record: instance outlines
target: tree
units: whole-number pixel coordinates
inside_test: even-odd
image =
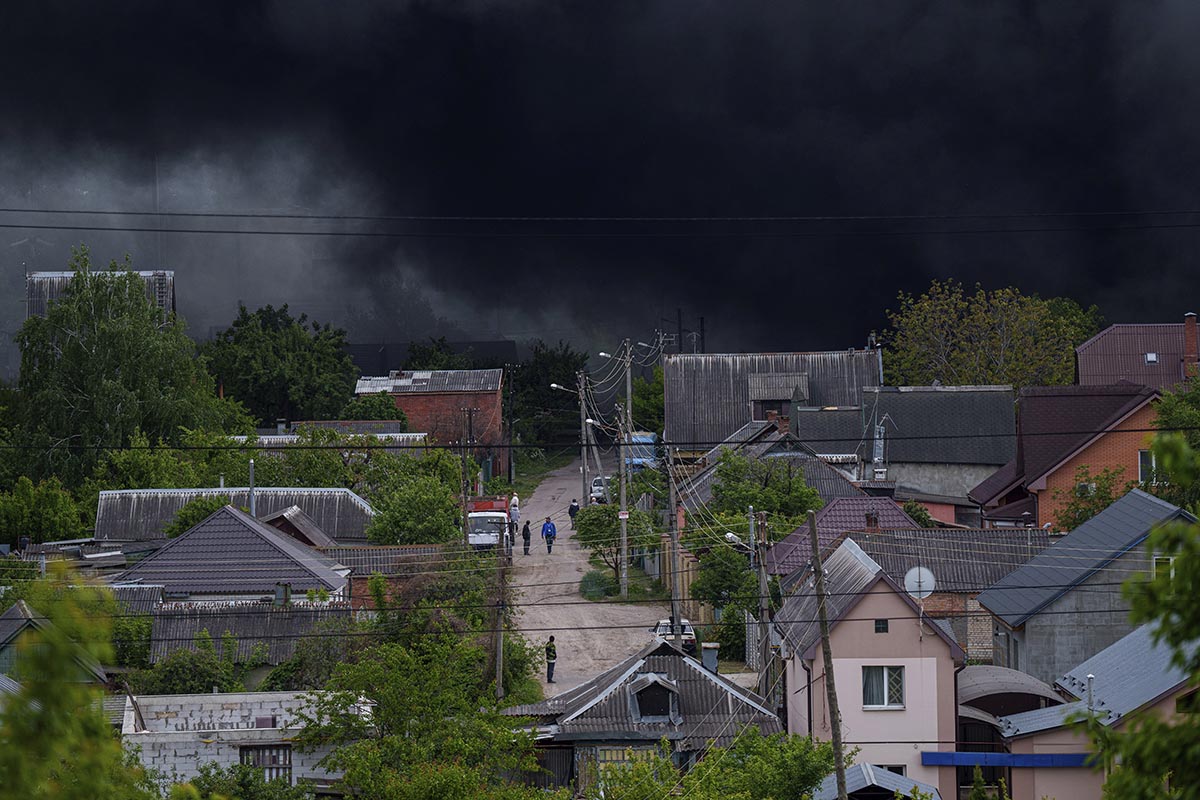
[[[892,330],[886,332],[885,379],[889,385],[928,385],[937,381],[946,385],[983,384],[1011,384],[1017,386],[1068,384],[1074,381],[1074,348],[1098,331],[1102,320],[1095,306],[1085,309],[1069,298],[1043,299],[1011,287],[988,291],[977,285],[974,292],[967,295],[961,283],[951,280],[933,281],[926,292],[917,297],[901,291],[898,310],[887,311]]]
[[[344,420],[393,420],[402,422],[401,429],[407,430],[407,418],[403,410],[398,407],[392,397],[385,390],[375,394],[359,395],[350,400],[343,408],[338,418]]]
[[[1053,494],[1055,503],[1060,504],[1054,514],[1054,521],[1059,530],[1070,531],[1098,514],[1137,485],[1136,481],[1120,481],[1124,471],[1123,467],[1107,468],[1093,475],[1085,464],[1077,467],[1072,488],[1068,489],[1056,489]]]
[[[619,580],[621,562],[619,509],[612,503],[582,507],[576,517],[575,541],[612,570]],[[654,549],[660,543],[659,534],[655,531],[650,517],[642,511],[631,508],[627,522],[627,549],[630,554],[637,548]]]
[[[345,331],[309,321],[306,315],[292,317],[286,304],[277,309],[268,305],[252,313],[242,306],[231,326],[201,348],[218,380],[229,395],[244,402],[252,415],[268,425],[278,419],[330,419],[336,417],[353,393],[358,372],[345,349],[346,339]]]
[[[314,796],[311,788],[301,784],[293,787],[287,778],[265,779],[263,769],[244,764],[236,764],[223,768],[217,762],[199,766],[197,776],[187,783],[172,788],[172,800],[233,800],[309,800]]]
[[[20,439],[33,446],[26,474],[35,479],[55,474],[71,489],[88,476],[105,449],[124,447],[139,430],[151,441],[178,443],[184,428],[244,433],[250,423],[238,404],[218,399],[212,379],[205,371],[179,317],[164,319],[161,311],[146,298],[143,280],[131,272],[131,262],[113,263],[107,271],[93,271],[87,249],[81,247],[70,260],[74,274],[67,294],[50,305],[46,316],[27,319],[16,336],[21,353],[17,419]]]
[[[35,485],[28,477],[23,476],[18,479],[11,492],[0,495],[0,542],[16,546],[21,536],[29,536],[33,543],[77,538],[83,528],[80,512],[70,495],[56,478],[52,477]]]
[[[665,392],[663,367],[655,365],[650,381],[641,376],[634,377],[632,384],[632,410],[635,424],[645,430],[661,434],[664,430],[665,410]]]
[[[196,650],[179,647],[160,660],[151,668],[138,671],[130,675],[129,683],[136,694],[185,694],[206,693],[214,691],[231,692],[243,690],[242,673],[234,662],[233,657],[236,648],[227,643],[222,646],[223,654],[218,655],[211,637],[206,630],[196,637]]]
[[[569,344],[561,341],[554,347],[536,339],[530,345],[532,352],[531,358],[510,374],[512,398],[511,413],[516,422],[514,426],[526,443],[544,445],[578,440],[579,415],[578,403],[567,394],[550,388],[551,383],[574,385],[576,374],[586,367],[587,355],[572,349]]]
[[[189,530],[232,502],[228,495],[220,495],[208,497],[198,497],[185,504],[176,514],[173,520],[162,529],[165,538],[172,539]]]
[[[935,522],[932,516],[926,507],[916,500],[910,499],[903,502],[903,509],[906,514],[922,528],[931,528],[935,527]]]
[[[98,662],[111,662],[108,619],[114,609],[111,598],[93,586],[63,592],[64,575],[38,582],[40,588],[52,601],[37,604],[52,625],[29,633],[31,646],[23,648],[15,677],[22,688],[0,705],[0,796],[36,800],[149,800],[159,797],[151,777],[122,747],[102,709],[100,688],[78,680],[75,658],[81,648]]]
[[[1180,386],[1173,392],[1165,392],[1156,407],[1155,426],[1164,433],[1175,433],[1181,436],[1193,450],[1200,449],[1200,381],[1193,380],[1189,384]],[[1190,509],[1200,509],[1200,481],[1185,483],[1179,481],[1177,476],[1171,480],[1160,479],[1160,475],[1154,475],[1147,490],[1176,505]]]
[[[368,526],[367,535],[370,541],[381,544],[434,544],[447,542],[462,534],[459,525],[462,512],[456,497],[441,480],[434,476],[425,474],[412,474],[405,476],[392,490],[379,494],[374,501],[375,515]]]
[[[782,536],[794,528],[792,522],[811,510],[821,509],[823,502],[818,493],[806,484],[803,469],[796,462],[782,458],[750,459],[731,450],[725,450],[718,461],[710,506],[713,511],[734,514],[746,514],[751,506],[757,511],[764,511],[779,518],[771,530]]]
[[[435,338],[430,337],[428,343],[418,342],[410,343],[408,349],[408,357],[405,363],[405,370],[464,370],[474,368],[473,360],[469,352],[465,353],[456,353],[444,337]]]
[[[515,719],[501,715],[489,690],[480,680],[487,659],[482,648],[456,634],[420,636],[409,646],[389,642],[369,649],[357,663],[338,665],[324,692],[313,696],[310,708],[301,714],[304,727],[297,739],[303,749],[330,745],[334,750],[320,762],[325,768],[344,772],[344,783],[362,796],[387,800],[426,798],[466,800],[485,796],[499,798],[545,798],[542,790],[512,784],[513,776],[535,768],[532,735],[514,729]],[[369,718],[360,713],[364,696],[374,702]]]

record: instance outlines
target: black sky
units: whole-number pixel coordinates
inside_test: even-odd
[[[442,215],[631,217],[988,214],[1200,209],[1200,7],[1190,2],[900,2],[631,2],[313,0],[95,3],[30,0],[0,8],[0,202],[9,207],[139,209],[158,207],[164,210]],[[1098,302],[1109,321],[1172,321],[1196,305],[1198,229],[1100,230],[1104,228],[1200,222],[1200,215],[831,223],[357,223],[341,229],[438,233],[436,238],[356,239],[4,230],[4,285],[18,287],[23,264],[59,269],[72,242],[89,241],[104,258],[130,251],[139,265],[177,268],[181,310],[201,333],[232,318],[236,301],[286,303],[350,326],[353,337],[402,339],[426,333],[640,339],[677,307],[706,318],[710,349],[809,349],[860,346],[900,290],[918,291],[936,276]],[[999,227],[1068,229],[1015,234],[967,232]]]

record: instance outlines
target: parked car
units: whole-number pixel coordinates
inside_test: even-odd
[[[594,499],[601,503],[608,502],[606,490],[606,486],[611,484],[614,476],[595,476],[592,480],[589,498]]]
[[[681,618],[678,626],[682,635],[682,643],[684,651],[689,654],[694,654],[697,646],[695,632],[689,620]],[[674,636],[669,619],[662,619],[650,631],[657,637],[674,642]]]

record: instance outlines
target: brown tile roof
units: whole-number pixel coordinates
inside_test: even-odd
[[[831,501],[816,514],[818,542],[823,552],[835,544],[845,531],[863,530],[867,512],[873,512],[878,515],[879,527],[887,529],[914,529],[920,527],[893,499],[884,497],[863,496],[837,498]],[[786,575],[808,564],[811,557],[810,533],[807,524],[803,525],[772,546],[768,562],[768,569],[771,574]]]
[[[1079,383],[1083,385],[1111,385],[1123,380],[1160,389],[1171,389],[1185,378],[1184,351],[1184,323],[1168,323],[1164,324],[1120,324],[1110,326],[1076,348]],[[1147,361],[1147,353],[1155,353],[1156,361]]]

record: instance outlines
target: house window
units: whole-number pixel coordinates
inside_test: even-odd
[[[888,708],[904,708],[904,666],[864,666],[862,670],[863,674],[863,708],[883,709]]]
[[[1089,497],[1095,495],[1097,488],[1096,483],[1092,482],[1082,482],[1077,484],[1076,491],[1077,496],[1082,497]]]
[[[1153,559],[1153,576],[1156,580],[1161,576],[1165,575],[1169,580],[1174,578],[1174,566],[1173,568],[1174,557],[1166,556],[1155,556]]]
[[[637,693],[637,699],[640,716],[644,718],[649,717],[669,717],[671,710],[671,697],[673,693],[666,687],[660,684],[653,684]]]
[[[291,745],[273,745],[271,746],[247,746],[239,748],[240,759],[241,763],[262,769],[264,779],[269,781],[282,778],[291,783],[292,771]]]
[[[764,421],[768,419],[769,412],[773,412],[778,416],[787,416],[787,410],[790,403],[790,398],[779,400],[754,400],[752,409],[753,419],[757,421]]]
[[[1148,364],[1154,364],[1158,363],[1158,356],[1157,352],[1146,352],[1145,355],[1145,362]]]
[[[884,633],[888,633],[889,629],[889,619],[876,619],[874,622],[874,630],[876,634]]]
[[[1184,695],[1178,697],[1176,701],[1176,709],[1177,713],[1184,713],[1191,714],[1200,713],[1200,690],[1196,690]]]
[[[1138,480],[1143,484],[1150,484],[1155,482],[1156,462],[1153,450],[1139,450],[1138,475]]]
[[[906,776],[906,765],[880,765],[883,769],[901,776]]]

